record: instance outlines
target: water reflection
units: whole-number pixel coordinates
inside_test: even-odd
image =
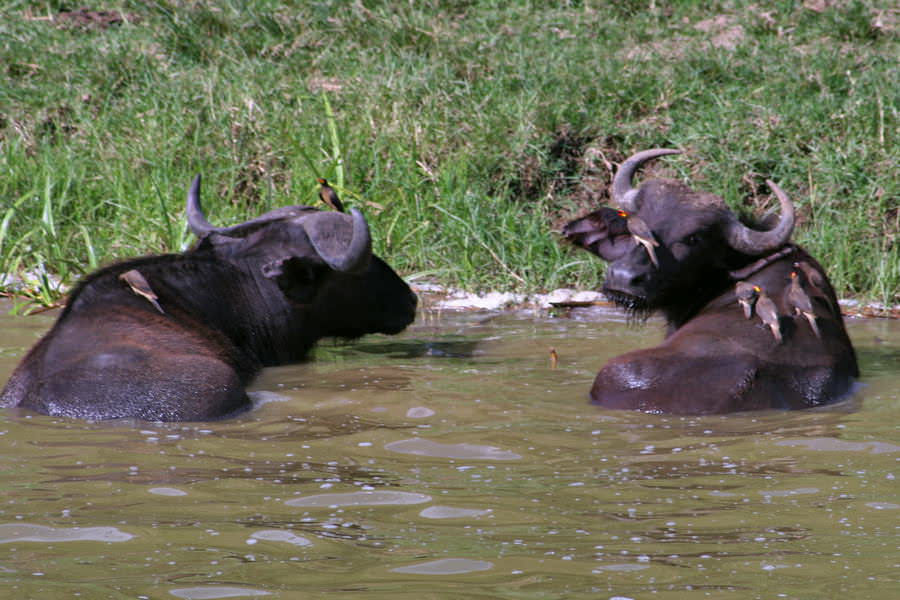
[[[478,354],[484,354],[478,350],[480,342],[467,339],[454,339],[452,340],[408,340],[376,343],[372,342],[362,343],[353,347],[352,351],[357,352],[383,355],[389,358],[403,359],[424,357],[445,358],[471,358]]]
[[[487,561],[458,558],[448,558],[407,566],[394,568],[392,571],[398,573],[402,573],[424,575],[450,575],[470,573],[481,571],[485,571],[494,567],[493,563]]]
[[[0,525],[0,544],[16,542],[62,542],[85,541],[112,542],[124,542],[130,540],[135,537],[114,527],[79,527],[57,528],[34,524],[24,523],[8,523]]]
[[[417,419],[430,417],[436,414],[435,411],[426,407],[413,407],[407,410],[406,415],[409,418]]]
[[[262,462],[237,454],[215,454],[211,452],[185,452],[178,449],[143,448],[137,447],[129,463],[105,459],[99,462],[76,460],[77,454],[69,455],[73,460],[64,460],[65,464],[49,464],[45,466],[43,483],[52,485],[83,482],[128,483],[154,487],[156,494],[176,495],[184,489],[170,487],[164,484],[187,486],[205,481],[232,481],[236,480],[263,481],[282,486],[294,486],[304,484],[326,484],[330,482],[351,481],[374,485],[395,485],[397,478],[379,471],[355,464],[343,464],[332,461],[327,463],[301,460],[289,455],[282,460]],[[154,455],[164,459],[161,464],[155,464]],[[172,469],[173,463],[180,465],[176,469]]]
[[[900,371],[900,349],[881,338],[872,341],[872,345],[858,346],[856,348],[861,369],[865,368],[864,372],[872,375],[891,374],[895,374]]]
[[[357,492],[326,494],[320,494],[292,499],[284,503],[288,505],[298,507],[326,507],[330,508],[360,506],[378,506],[393,505],[398,506],[423,503],[431,500],[431,496],[417,493],[394,491],[362,491]]]
[[[276,542],[281,542],[300,547],[313,545],[309,539],[296,535],[292,532],[280,530],[261,530],[254,533],[250,536],[252,540],[256,540]]]
[[[758,493],[768,498],[775,497],[790,497],[798,495],[813,494],[820,492],[819,488],[795,488],[797,489],[777,490],[762,490]]]
[[[178,588],[168,591],[173,596],[187,600],[213,600],[225,598],[263,596],[270,596],[270,592],[262,590],[246,588],[226,586],[199,586],[192,588]]]
[[[442,506],[435,505],[422,510],[419,514],[420,516],[431,519],[455,519],[484,516],[492,513],[492,509],[471,509]]]
[[[149,488],[148,492],[152,494],[166,496],[184,496],[189,493],[176,488],[160,487]]]
[[[894,453],[900,451],[900,446],[890,443],[877,441],[857,442],[853,442],[832,438],[814,438],[812,439],[790,439],[777,441],[777,445],[786,446],[801,446],[809,449],[830,452],[871,452],[875,454],[888,453]]]
[[[413,438],[392,442],[385,445],[385,449],[399,453],[441,458],[453,458],[483,460],[515,460],[522,459],[521,455],[491,446],[461,443],[453,444],[447,444],[421,438]]]

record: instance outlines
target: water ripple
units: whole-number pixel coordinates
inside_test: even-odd
[[[291,506],[308,507],[335,507],[358,506],[393,505],[414,505],[430,501],[432,497],[424,494],[398,491],[358,491],[360,492],[321,494],[307,496],[288,500],[284,503]]]
[[[472,517],[477,517],[489,514],[493,511],[490,509],[469,509],[435,505],[422,510],[419,515],[426,518],[435,519],[446,519]]]
[[[442,575],[461,574],[488,570],[494,567],[493,563],[486,561],[458,558],[447,558],[392,569],[393,572],[412,574],[429,575]]]
[[[463,443],[453,444],[445,444],[421,438],[412,438],[385,444],[385,449],[399,453],[444,458],[487,460],[517,460],[522,458],[520,454],[490,446]]]
[[[857,442],[851,442],[833,438],[822,437],[824,438],[802,439],[796,439],[782,440],[775,443],[780,446],[804,446],[810,450],[848,452],[870,452],[874,454],[891,453],[900,451],[900,446],[890,443],[877,441]]]
[[[298,546],[309,546],[313,543],[306,538],[294,534],[288,531],[278,530],[262,530],[253,533],[250,537],[255,540],[282,542]]]
[[[169,594],[185,600],[211,600],[225,598],[256,596],[265,596],[270,595],[270,592],[249,588],[242,588],[227,586],[200,586],[191,588],[179,588],[170,590]]]

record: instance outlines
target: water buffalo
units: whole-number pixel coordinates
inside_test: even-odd
[[[758,230],[742,224],[717,195],[696,191],[675,180],[652,179],[634,189],[632,182],[636,169],[645,161],[679,151],[656,148],[635,154],[622,164],[612,183],[612,196],[619,209],[606,207],[565,225],[564,234],[570,241],[609,262],[603,292],[618,305],[640,317],[659,310],[669,324],[666,339],[657,347],[631,352],[612,359],[599,371],[591,391],[592,401],[605,407],[678,414],[721,413],[771,408],[806,408],[831,402],[847,394],[858,371],[855,352],[846,333],[833,288],[822,268],[809,254],[789,241],[794,227],[794,210],[791,201],[775,183],[767,182],[782,206],[779,220],[770,230]]]
[[[242,224],[216,228],[207,221],[200,204],[200,176],[189,189],[187,204],[188,223],[200,241],[185,253],[138,258],[107,267],[86,276],[73,291],[55,325],[27,354],[0,395],[0,406],[19,406],[45,414],[92,419],[133,418],[156,421],[185,421],[217,419],[235,414],[251,406],[244,388],[262,368],[301,360],[320,337],[354,338],[370,333],[398,333],[414,320],[417,299],[408,286],[386,263],[372,254],[369,228],[362,214],[354,209],[348,214],[321,211],[305,206],[284,206]]]

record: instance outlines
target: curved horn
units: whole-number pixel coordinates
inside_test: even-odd
[[[613,179],[612,186],[612,199],[621,208],[627,211],[635,211],[639,208],[634,201],[636,191],[632,186],[633,177],[637,169],[646,161],[662,156],[681,153],[680,150],[657,148],[639,152],[631,156],[621,164]]]
[[[727,241],[731,247],[745,254],[752,255],[758,255],[776,249],[784,244],[789,240],[793,230],[795,222],[794,206],[784,191],[776,183],[766,179],[767,184],[779,200],[781,208],[781,218],[775,227],[766,231],[759,231],[748,228],[732,216],[731,220],[726,223],[724,233]]]
[[[188,224],[197,237],[201,237],[213,231],[219,230],[209,223],[206,218],[200,203],[200,197],[201,175],[197,174],[188,190],[186,210]]]
[[[351,240],[345,248],[339,250],[335,248],[333,231],[329,231],[327,235],[321,235],[315,223],[318,222],[327,227],[327,220],[343,220],[348,218],[343,214],[330,212],[317,213],[307,230],[310,241],[321,258],[333,269],[340,272],[359,272],[367,267],[371,258],[371,237],[368,225],[365,218],[359,210],[351,208],[352,229]]]

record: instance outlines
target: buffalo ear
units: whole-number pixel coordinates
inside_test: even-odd
[[[284,295],[294,303],[303,304],[311,303],[319,290],[322,279],[328,271],[327,267],[316,261],[306,258],[292,256],[277,259],[263,265],[261,270],[264,277],[274,280]]]
[[[626,216],[619,211],[605,207],[586,216],[568,223],[564,228],[563,233],[570,242],[597,255],[607,262],[613,262],[628,252],[633,246],[632,237],[628,230]]]

